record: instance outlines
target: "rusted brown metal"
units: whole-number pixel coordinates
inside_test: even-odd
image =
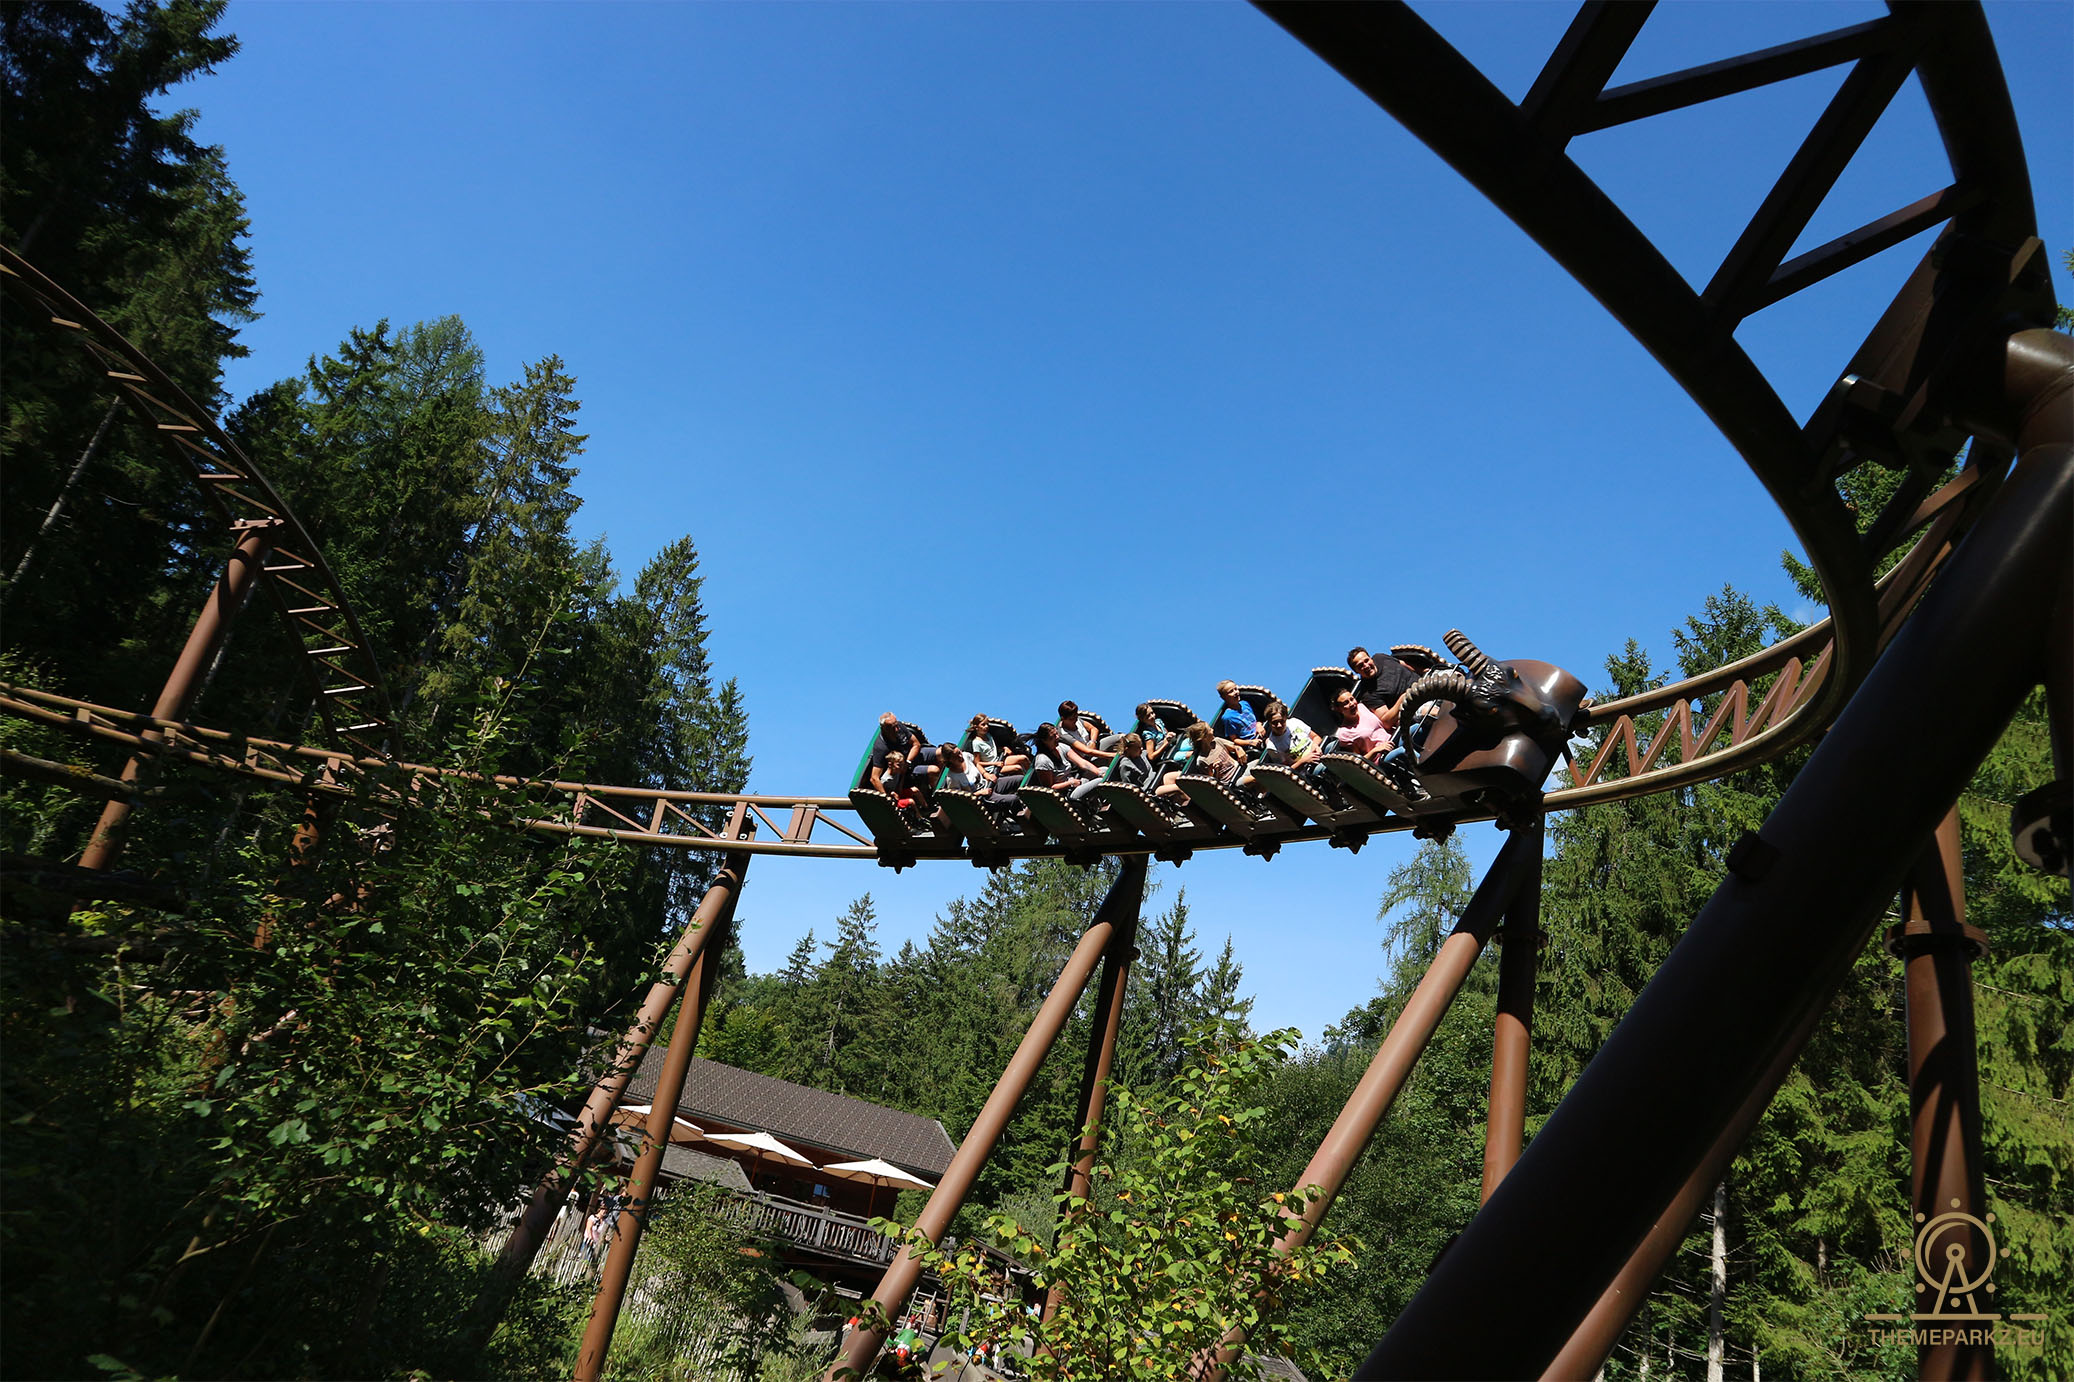
[[[296,884],[316,863],[322,844],[326,819],[336,814],[337,804],[316,794],[304,798],[304,809],[291,838],[288,854],[288,878],[282,890],[292,896],[297,890]],[[253,949],[265,949],[270,945],[276,928],[282,920],[284,902],[281,896],[270,896],[255,929],[252,944]]]
[[[1146,862],[1143,856],[1122,859],[1119,875],[1081,939],[913,1227],[930,1243],[939,1243],[999,1139],[1027,1087],[1048,1054],[1119,926],[1135,927],[1143,896]],[[872,1300],[889,1322],[904,1307],[920,1276],[920,1264],[912,1248],[904,1246],[875,1289]],[[861,1325],[851,1333],[825,1377],[831,1382],[846,1375],[865,1376],[876,1360],[886,1337],[883,1330]]]
[[[158,721],[184,720],[199,690],[205,672],[221,648],[235,616],[243,606],[279,533],[278,525],[269,523],[246,527],[192,628],[185,644],[150,713]],[[79,861],[81,868],[98,869],[110,868],[121,851],[123,828],[134,804],[130,797],[113,797],[107,802]],[[132,756],[121,771],[120,781],[133,787],[142,767],[142,757]]]
[[[1835,992],[1910,864],[1894,845],[1927,839],[2042,672],[2048,612],[2035,592],[2053,588],[2074,557],[2064,516],[2074,504],[2074,451],[2044,446],[2022,460],[1758,833],[1733,852],[1728,877],[1479,1214],[1453,1245],[1364,1366],[1361,1376],[1437,1378],[1537,1374],[1553,1359],[1754,1094],[1768,1099],[1778,1054]],[[1930,737],[1920,733],[1920,690],[1956,665],[1969,668],[1969,712]],[[1460,1327],[1494,1297],[1507,1301],[1506,1329],[1481,1332]]]
[[[672,1129],[718,965],[717,949],[710,940],[697,953],[685,982],[686,996],[662,1064],[641,1149],[624,1189],[631,1199],[619,1217],[573,1371],[574,1382],[596,1382],[602,1373],[648,1215],[653,1207],[663,1156],[670,1142]],[[731,922],[746,859],[736,863],[734,886],[726,891],[722,913],[709,928],[711,935],[723,938]]]
[[[1277,1254],[1286,1254],[1310,1241],[1449,1008],[1487,942],[1510,911],[1522,887],[1538,884],[1543,834],[1538,817],[1515,828],[1373,1056],[1369,1066],[1293,1188],[1318,1190],[1274,1245]],[[1197,1358],[1190,1376],[1205,1382],[1221,1382],[1244,1348],[1246,1334],[1235,1330],[1213,1354]]]
[[[1749,768],[1793,747],[1819,726],[1811,719],[1814,690],[1828,674],[1830,625],[1825,621],[1749,657],[1679,683],[1593,707],[1584,719],[1608,726],[1598,752],[1573,770],[1573,782],[1545,795],[1547,811],[1633,797]],[[885,858],[875,842],[831,813],[854,814],[851,801],[837,797],[746,796],[580,782],[535,782],[500,776],[485,781],[539,795],[545,814],[524,821],[530,831],[608,840],[616,844],[830,857]],[[403,774],[412,783],[455,774],[438,768],[260,739],[228,731],[167,722],[25,687],[0,684],[0,711],[221,772],[344,796],[359,790],[352,778],[365,773]],[[1911,501],[1910,511],[1890,525],[1895,541],[1927,528],[1917,545],[1879,584],[1882,640],[1912,607],[1989,488],[1975,463],[1933,495]],[[1338,822],[1323,820],[1256,837],[1199,829],[1189,847],[1226,848],[1333,838]],[[771,838],[733,839],[683,809],[693,805],[725,805],[738,814],[745,807],[771,828]],[[1009,857],[1057,857],[1073,851],[1058,840],[1005,845],[997,841],[983,849],[968,842],[964,856],[995,863]],[[1105,846],[1111,853],[1162,852],[1161,839],[1123,836]],[[1713,695],[1720,705],[1703,729],[1692,730],[1690,703]],[[1669,712],[1644,749],[1638,744],[1638,717],[1660,710]],[[1603,773],[1619,745],[1627,746],[1627,773],[1608,779]],[[1748,707],[1758,677],[1777,676],[1754,711]],[[1407,828],[1411,822],[1396,818],[1367,827],[1378,832]],[[592,811],[603,811],[616,825],[586,824]],[[1491,813],[1469,810],[1451,820],[1480,820]],[[774,813],[791,812],[781,831]]]
[[[734,859],[716,875],[681,936],[665,960],[659,976],[615,1048],[609,1064],[587,1098],[558,1167],[541,1182],[501,1250],[493,1280],[477,1312],[492,1329],[512,1288],[529,1270],[567,1196],[606,1139],[610,1116],[624,1095],[628,1083],[680,997],[697,983],[698,965],[728,924],[747,872],[747,855]],[[680,1016],[677,1032],[695,1034],[698,1027],[684,1024],[699,1009],[693,1004],[694,1012]]]
[[[1514,830],[1392,1026],[1339,1115],[1295,1184],[1298,1191],[1315,1187],[1319,1191],[1277,1244],[1285,1252],[1308,1241],[1329,1209],[1489,939],[1522,885],[1539,873],[1540,829]]]
[[[82,795],[127,800],[141,794],[134,782],[127,782],[78,765],[46,759],[0,747],[0,773],[64,788]]]
[[[52,330],[81,354],[193,478],[211,508],[234,533],[259,525],[280,528],[264,583],[301,656],[318,719],[328,739],[374,753],[387,752],[393,717],[378,662],[343,588],[287,502],[213,418],[137,348],[84,305],[10,249],[0,245],[0,285],[25,307],[25,321]]]
[[[1972,962],[1986,951],[1985,935],[1966,923],[1960,822],[1956,808],[1947,815],[1909,873],[1903,896],[1905,921],[1889,930],[1887,947],[1904,961],[1911,1107],[1911,1193],[1919,1280],[1936,1291],[1917,1296],[1916,1308],[1962,1327],[1925,1331],[1939,1340],[1918,1345],[1918,1377],[1937,1380],[1982,1379],[1994,1375],[1993,1344],[1951,1341],[1991,1329],[1999,1315],[1992,1297],[1980,1293],[1995,1267],[1994,1242],[1982,1179],[1982,1133],[1973,1005]]]
[[[1770,1093],[1785,1077],[1824,1012],[1812,1009],[1782,1048],[1758,1086],[1739,1109],[1663,1214],[1656,1221],[1541,1375],[1541,1382],[1573,1382],[1597,1374],[1649,1293],[1665,1264],[1683,1241],[1697,1213],[1727,1173],[1737,1151],[1770,1102]]]
[[[1064,1192],[1085,1202],[1091,1191],[1093,1164],[1100,1145],[1101,1126],[1121,1023],[1124,999],[1132,963],[1137,955],[1136,943],[1138,911],[1133,908],[1120,917],[1107,946],[1094,1009],[1078,1101],[1078,1128],[1075,1155],[1066,1172]],[[1048,1293],[1042,1312],[1044,1320],[1053,1318],[1064,1298],[1063,1288],[1055,1285]]]
[[[1539,930],[1543,821],[1539,819],[1515,827],[1516,835],[1532,831],[1534,848],[1520,861],[1523,873],[1506,910],[1503,928],[1499,933],[1500,962],[1481,1198],[1486,1201],[1520,1155],[1524,1132],[1535,979],[1543,933]]]

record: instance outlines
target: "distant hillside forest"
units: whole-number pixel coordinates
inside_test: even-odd
[[[0,1283],[5,1377],[567,1377],[587,1300],[529,1284],[487,1342],[471,1324],[486,1270],[480,1239],[558,1152],[540,1106],[575,1107],[601,1032],[625,1026],[715,861],[513,832],[504,805],[455,780],[412,802],[307,809],[295,792],[148,766],[122,858],[126,895],[79,900],[37,869],[77,859],[102,803],[35,777],[1,776]],[[221,150],[195,141],[191,83],[235,56],[220,0],[135,0],[125,9],[23,0],[0,7],[0,238],[107,319],[207,407],[293,503],[359,608],[415,759],[461,767],[734,792],[750,773],[749,707],[708,653],[697,547],[685,536],[626,578],[601,542],[578,543],[579,384],[552,353],[498,382],[460,319],[392,325],[377,301],[345,341],[311,341],[307,369],[242,400],[224,395],[222,369],[259,306],[241,195]],[[1875,1342],[1864,1316],[1911,1309],[1908,1120],[1900,966],[1876,946],[1861,956],[1831,1012],[1606,1367],[1606,1378],[1704,1377],[1711,1345],[1735,1378],[1912,1378],[1913,1348]],[[6,463],[0,490],[0,680],[139,709],[150,705],[229,549],[196,488],[90,367],[9,303],[0,320]],[[802,939],[778,973],[750,974],[732,946],[697,1049],[714,1059],[927,1115],[962,1137],[1113,875],[1046,862],[1004,869],[889,952],[869,895],[838,917],[783,919]],[[2042,1348],[2001,1355],[2011,1379],[2074,1376],[2074,928],[2066,884],[2024,869],[2007,839],[2008,803],[2053,775],[2042,699],[2017,718],[1962,800],[1969,913],[1993,947],[1975,969],[1990,1200],[2004,1246],[1998,1297],[2051,1313]],[[1715,888],[1729,846],[1761,821],[1801,761],[1794,757],[1724,780],[1551,819],[1528,1124],[1530,1138]],[[1478,1204],[1496,975],[1485,956],[1331,1214],[1356,1263],[1293,1322],[1313,1375],[1344,1376],[1380,1336]],[[1431,841],[1384,882],[1375,953],[1330,958],[1378,972],[1377,995],[1293,1053],[1259,1095],[1266,1118],[1246,1184],[1290,1188],[1476,884],[1458,844]],[[1190,1034],[1249,1015],[1241,963],[1191,927],[1182,872],[1148,903],[1117,1067],[1122,1082],[1155,1093],[1180,1072]],[[1084,1001],[958,1224],[969,1234],[997,1207],[1043,1223],[1070,1128],[1089,1020]],[[290,741],[316,733],[287,633],[255,607],[210,672],[196,719]],[[1681,672],[1748,655],[1795,626],[1728,586],[1668,635]],[[113,775],[121,757],[53,726],[0,716],[0,748]],[[1601,697],[1659,686],[1672,677],[1633,642],[1607,657]]]

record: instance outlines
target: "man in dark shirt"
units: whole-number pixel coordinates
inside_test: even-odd
[[[882,781],[888,753],[901,752],[910,766],[934,764],[937,751],[917,736],[890,711],[880,716],[880,729],[869,756],[867,779],[869,785],[882,790],[893,790]]]
[[[1408,665],[1394,657],[1386,656],[1378,660],[1364,647],[1356,646],[1349,652],[1347,665],[1357,676],[1356,697],[1363,706],[1379,712],[1385,707],[1394,705],[1413,684],[1417,674]]]

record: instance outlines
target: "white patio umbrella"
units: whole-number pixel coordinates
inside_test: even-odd
[[[879,1158],[872,1158],[867,1160],[832,1164],[819,1168],[825,1174],[852,1180],[866,1181],[874,1187],[871,1207],[875,1209],[875,1189],[881,1185],[900,1186],[933,1190],[933,1183],[913,1175]]]
[[[705,1140],[749,1151],[752,1155],[751,1185],[753,1189],[753,1175],[765,1159],[819,1170],[811,1160],[769,1134],[759,1131],[745,1133],[709,1132],[704,1134]]]
[[[653,1112],[653,1104],[617,1105],[608,1119],[612,1123],[638,1130],[645,1129]],[[703,1130],[682,1118],[672,1116],[669,1143],[681,1145],[705,1138]]]

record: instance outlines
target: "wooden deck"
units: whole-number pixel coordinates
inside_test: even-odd
[[[878,1264],[890,1263],[898,1251],[896,1242],[875,1230],[862,1218],[759,1192],[746,1195],[735,1193],[727,1210],[748,1232],[768,1235],[808,1252],[852,1262]]]

